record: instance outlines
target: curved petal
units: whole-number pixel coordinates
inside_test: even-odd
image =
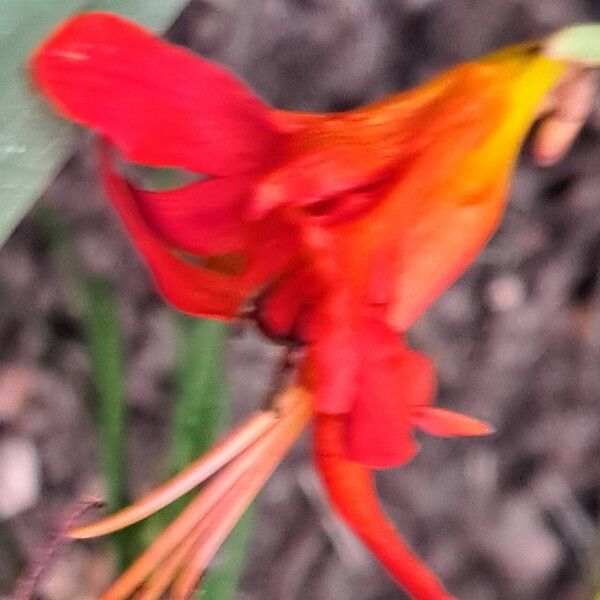
[[[254,178],[248,175],[238,175],[229,177],[208,179],[177,189],[166,191],[151,191],[132,189],[140,211],[151,228],[169,244],[192,253],[201,254],[214,254],[231,252],[242,249],[246,238],[244,234],[243,213],[249,190]]]
[[[416,556],[384,513],[377,498],[373,475],[366,467],[345,458],[345,424],[342,416],[322,415],[317,417],[315,425],[315,453],[316,463],[330,500],[338,513],[369,548],[394,579],[414,598],[420,600],[454,600],[424,563]]]
[[[296,133],[309,126],[313,125],[317,122],[327,118],[327,114],[313,113],[307,113],[274,109],[270,114],[271,119],[278,129],[285,133]]]
[[[188,263],[174,255],[170,250],[154,233],[145,222],[137,207],[132,189],[124,178],[113,169],[109,143],[102,141],[99,148],[102,180],[109,196],[125,227],[132,238],[137,249],[146,261],[160,290],[166,299],[180,310],[194,314],[218,318],[232,318],[239,310],[249,291],[240,277],[222,275],[201,267]]]
[[[33,80],[64,116],[99,131],[121,149],[125,157],[131,161],[157,166],[175,166],[212,175],[223,175],[253,171],[272,155],[278,135],[264,104],[226,70],[186,50],[167,43],[133,23],[117,16],[104,13],[87,13],[68,20],[33,53],[30,62]]]

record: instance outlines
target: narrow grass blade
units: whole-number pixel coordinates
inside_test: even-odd
[[[94,384],[97,392],[97,423],[101,464],[107,485],[107,507],[110,512],[117,511],[128,503],[125,451],[126,424],[125,379],[123,363],[123,345],[120,331],[116,304],[112,287],[108,282],[97,278],[85,278],[83,284],[85,304],[85,322]],[[131,529],[115,533],[114,540],[119,571],[127,567],[139,550],[135,530]]]
[[[202,588],[196,595],[196,600],[234,600],[241,576],[244,568],[248,545],[251,536],[252,524],[253,504],[247,510],[229,536],[221,551],[222,557],[222,562],[208,573],[203,582]]]
[[[227,326],[219,322],[177,317],[178,341],[178,362],[176,376],[178,392],[174,411],[171,449],[168,461],[169,475],[177,473],[200,454],[209,449],[218,436],[219,432],[229,421],[228,391],[225,378],[223,352]],[[233,600],[239,580],[251,527],[250,508],[232,533],[221,551],[219,565],[209,572],[197,597],[206,600]],[[178,505],[161,512],[163,524],[170,520],[182,507],[186,500]]]
[[[228,420],[228,394],[223,365],[223,348],[227,326],[222,322],[196,319],[177,315],[176,319],[178,338],[178,354],[176,375],[177,389],[177,399],[174,413],[171,450],[168,460],[168,470],[170,475],[175,474],[199,455],[210,449],[216,440],[219,432]]]

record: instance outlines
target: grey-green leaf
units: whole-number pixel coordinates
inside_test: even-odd
[[[29,81],[26,64],[27,58],[36,45],[59,23],[71,15],[80,12],[99,10],[114,12],[133,19],[151,29],[161,31],[169,26],[186,4],[185,0],[0,0],[0,243],[1,245],[59,170],[72,151],[75,135],[74,127],[57,117],[36,94]]]

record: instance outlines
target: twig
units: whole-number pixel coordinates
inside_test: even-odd
[[[67,508],[64,515],[50,534],[48,539],[37,547],[28,561],[28,565],[16,583],[11,598],[15,600],[32,600],[39,583],[60,552],[71,541],[67,533],[74,525],[89,509],[101,507],[105,502],[95,498],[90,498],[76,501]]]

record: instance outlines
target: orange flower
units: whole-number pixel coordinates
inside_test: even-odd
[[[114,585],[103,598],[125,598],[141,586],[140,598],[156,598],[169,586],[173,598],[188,598],[222,541],[311,417],[315,418],[315,461],[335,508],[398,581],[417,600],[451,598],[427,568],[412,553],[379,508],[370,469],[403,465],[416,454],[413,427],[438,436],[489,434],[487,423],[432,406],[435,386],[432,361],[408,348],[400,338],[425,309],[462,273],[494,231],[502,215],[515,159],[528,129],[542,110],[554,111],[538,138],[537,154],[549,163],[567,148],[577,130],[571,125],[565,134],[565,95],[580,98],[579,125],[589,104],[589,79],[562,61],[549,59],[536,44],[517,46],[456,67],[422,86],[357,110],[335,114],[303,114],[271,110],[224,69],[165,42],[120,17],[95,13],[72,18],[40,46],[31,59],[32,77],[40,90],[64,116],[100,132],[100,169],[108,195],[166,299],[179,309],[198,315],[228,319],[250,312],[268,336],[300,345],[304,350],[295,383],[222,443],[179,476],[122,513],[72,532],[76,538],[105,534],[143,518],[211,477],[207,486],[143,556]],[[115,146],[126,160],[157,166],[173,166],[201,173],[206,179],[167,192],[152,192],[136,188],[114,167]]]

